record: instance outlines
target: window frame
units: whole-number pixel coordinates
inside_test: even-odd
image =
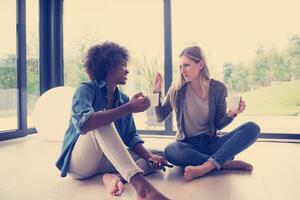
[[[63,21],[62,17],[63,13],[63,0],[39,0],[40,25],[40,59],[40,94],[54,87],[60,86],[64,85],[63,74]],[[29,134],[36,133],[36,128],[27,128],[27,92],[26,45],[26,0],[17,0],[17,56],[18,60],[17,65],[18,108],[18,129],[16,130],[0,131],[0,141],[19,137],[23,137]],[[171,0],[163,0],[164,32],[164,60],[165,80],[164,87],[168,89],[171,85],[172,79],[172,29]],[[172,127],[172,115],[165,121],[165,129],[161,131],[149,130],[138,130],[138,132],[144,135],[168,136],[176,134]],[[282,133],[266,133],[260,134],[260,138],[273,139],[300,139],[300,132],[296,134]],[[47,56],[43,56],[45,52],[49,52]]]

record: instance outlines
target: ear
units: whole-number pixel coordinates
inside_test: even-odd
[[[204,66],[204,61],[202,59],[201,62],[200,60],[198,64],[199,66],[200,71]]]

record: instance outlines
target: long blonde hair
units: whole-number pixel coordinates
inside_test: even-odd
[[[203,66],[200,72],[199,80],[202,91],[205,93],[204,96],[208,96],[209,84],[210,79],[210,75],[205,58],[201,49],[199,46],[193,46],[185,48],[180,54],[179,57],[185,56],[197,63],[201,61],[203,62]],[[178,80],[172,83],[170,97],[170,102],[174,110],[176,110],[176,104],[175,106],[176,98],[176,92],[186,83],[182,74],[180,73]]]

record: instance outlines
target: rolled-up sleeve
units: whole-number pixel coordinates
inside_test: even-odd
[[[94,92],[93,88],[91,88],[87,85],[83,84],[79,86],[74,95],[72,103],[72,111],[71,122],[75,128],[77,134],[84,134],[84,132],[82,132],[82,128],[84,124],[95,111],[94,110],[92,105],[93,103],[94,96]]]
[[[171,87],[170,87],[163,101],[163,103],[161,103],[161,93],[158,95],[160,96],[159,100],[159,104],[156,108],[155,106],[155,112],[157,119],[158,122],[162,122],[163,121],[169,116],[173,109],[170,102]]]
[[[228,117],[227,112],[226,98],[228,94],[227,89],[225,85],[221,85],[223,86],[220,86],[220,93],[217,102],[217,112],[216,121],[215,125],[218,130],[220,130],[226,126],[233,121],[233,118]]]

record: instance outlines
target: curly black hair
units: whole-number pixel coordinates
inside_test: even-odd
[[[112,69],[121,64],[126,63],[128,62],[129,56],[128,50],[126,48],[119,45],[115,43],[107,41],[101,44],[98,44],[91,47],[88,51],[85,58],[84,65],[85,70],[89,76],[90,80],[95,80],[100,81],[105,79],[108,70]]]

